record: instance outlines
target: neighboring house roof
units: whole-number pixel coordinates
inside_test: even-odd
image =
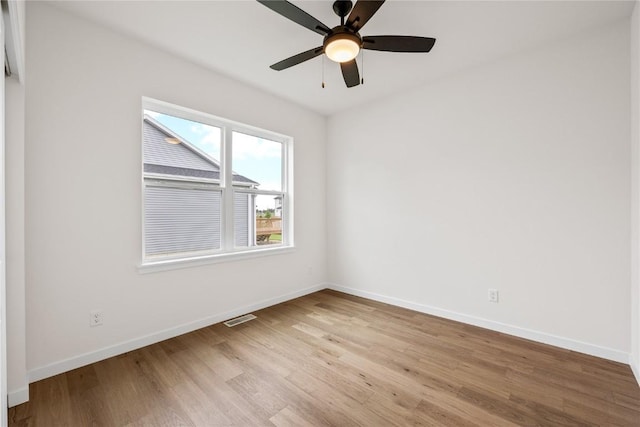
[[[143,124],[143,148],[144,172],[167,175],[213,179],[220,180],[220,170],[219,163],[214,159],[177,134],[148,115],[145,114]],[[257,186],[259,183],[239,174],[233,173],[233,183],[237,185],[250,186]]]

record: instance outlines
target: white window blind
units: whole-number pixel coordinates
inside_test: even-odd
[[[147,184],[145,191],[145,251],[147,255],[175,255],[192,252],[216,250],[220,248],[221,224],[221,191],[214,188],[187,188],[176,186],[164,185],[158,186]]]
[[[253,201],[253,197],[251,194],[235,192],[234,195],[234,224],[235,246],[238,247],[245,247],[250,245],[250,236],[253,236],[252,229],[252,211],[255,209]]]

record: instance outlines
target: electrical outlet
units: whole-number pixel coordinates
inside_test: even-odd
[[[489,302],[496,303],[500,302],[499,301],[499,291],[496,289],[489,289],[488,292],[488,298]]]
[[[93,327],[98,326],[103,324],[103,312],[100,310],[94,310],[90,312],[90,326]]]

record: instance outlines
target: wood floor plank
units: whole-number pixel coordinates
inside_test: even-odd
[[[435,425],[439,426],[458,427],[476,427],[482,425],[475,422],[478,420],[471,420],[467,417],[459,415],[442,408],[437,405],[427,401],[422,400],[414,413],[417,419],[416,420],[415,425],[424,426],[431,426]]]
[[[277,414],[270,418],[270,420],[275,426],[280,427],[314,427],[314,424],[311,423],[304,419],[289,408],[289,407],[285,407],[279,412]]]
[[[527,425],[554,426],[640,426],[640,388],[628,366],[472,326],[337,292],[325,290],[255,312],[257,319],[231,328],[218,324],[31,384],[29,402],[9,409],[9,426],[279,426],[516,426]]]

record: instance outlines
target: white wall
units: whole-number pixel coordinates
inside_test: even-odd
[[[25,291],[24,202],[24,139],[25,87],[12,77],[5,80],[5,100],[6,104],[5,131],[6,232],[6,288],[7,310],[7,359],[8,375],[7,382],[10,406],[26,400],[28,396],[28,382],[26,368],[26,336]]]
[[[626,362],[630,349],[630,271],[629,22],[625,22],[472,69],[369,106],[334,115],[328,122],[327,176],[329,248],[329,280],[348,291]],[[486,300],[488,287],[500,290],[500,302],[494,305]]]
[[[150,336],[149,340],[197,326],[250,305],[303,293],[326,280],[325,179],[324,175],[326,119],[295,105],[140,44],[41,3],[29,2],[27,37],[26,141],[25,156],[26,217],[27,359],[32,381],[144,342],[141,337]],[[296,249],[293,253],[142,275],[135,269],[141,258],[141,142],[140,108],[143,95],[289,135],[295,138],[295,187]],[[89,328],[89,311],[98,308],[104,310],[104,326]]]
[[[19,392],[24,382],[24,315],[25,269],[27,294],[26,343],[27,368],[35,380],[164,335],[176,333],[240,308],[308,291],[327,279],[326,253],[332,281],[354,293],[412,302],[412,307],[549,341],[618,360],[630,352],[629,335],[638,338],[637,316],[630,331],[630,241],[629,88],[629,26],[622,24],[471,70],[368,107],[332,117],[328,124],[328,153],[325,160],[325,120],[314,113],[105,30],[43,4],[28,3],[26,152],[7,140],[7,240],[9,323],[9,391]],[[140,258],[140,136],[139,113],[141,95],[153,97],[293,136],[295,140],[297,250],[291,254],[143,275],[135,270]],[[96,307],[105,311],[105,325],[89,329],[88,312]],[[496,306],[485,301],[488,287],[500,288],[501,300]],[[21,103],[19,87],[8,88],[9,96]],[[20,156],[25,160],[26,180],[21,183]],[[26,224],[26,260],[19,258],[25,246],[23,228]],[[635,293],[633,313],[638,316],[638,297]],[[640,351],[635,340],[636,367]],[[637,6],[633,23],[637,35]],[[330,225],[325,227],[325,205]]]
[[[631,157],[632,180],[631,185],[631,226],[632,230],[631,265],[632,276],[631,283],[631,366],[639,383],[640,383],[640,4],[636,1],[631,20],[631,48],[630,52],[631,58]]]

